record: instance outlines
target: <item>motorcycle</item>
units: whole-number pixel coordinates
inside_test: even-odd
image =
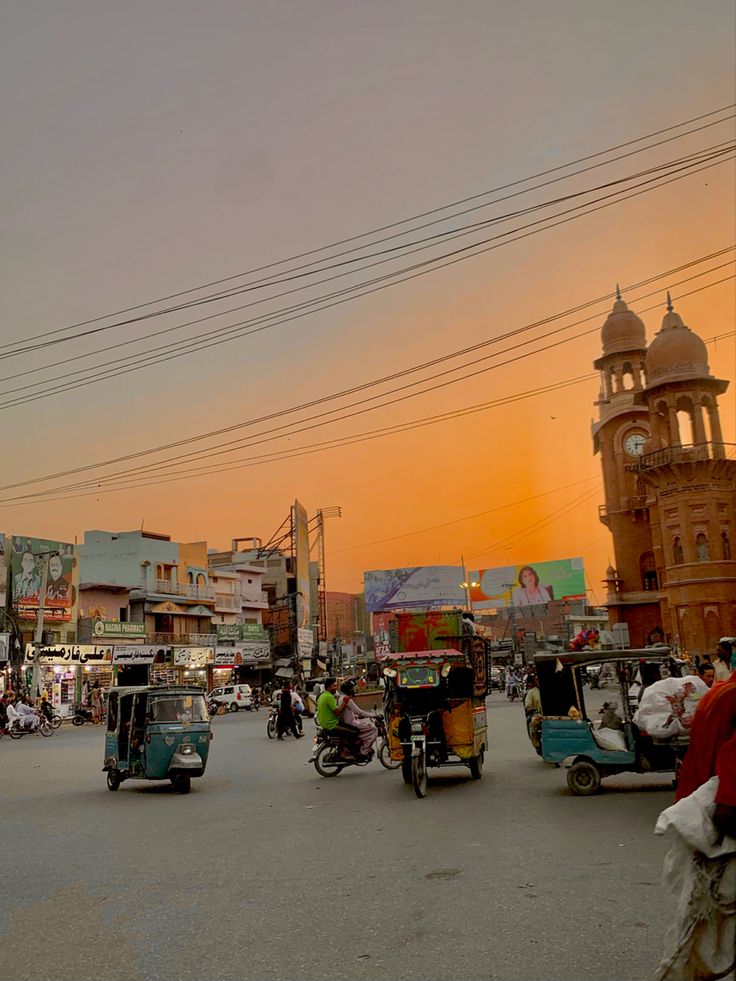
[[[267,734],[270,739],[275,738],[278,734],[278,723],[279,707],[273,705],[269,707],[269,715],[267,721]],[[300,732],[302,731],[301,719],[297,717],[297,726]],[[292,735],[291,729],[286,729],[283,735],[288,736]]]
[[[43,737],[48,737],[52,735],[54,730],[51,725],[45,717],[41,717],[37,728],[33,729],[25,727],[21,721],[16,720],[8,727],[7,731],[9,736],[14,739],[19,739],[27,735],[32,735],[40,733]]]
[[[60,728],[62,724],[62,717],[53,711],[49,705],[40,709],[42,715],[48,722],[54,730]]]
[[[210,717],[226,714],[228,710],[224,703],[213,699],[208,702],[207,706]]]
[[[315,748],[309,762],[313,763],[318,773],[324,777],[330,777],[338,775],[345,768],[353,765],[364,766],[371,762],[374,757],[373,751],[369,756],[358,755],[348,744],[347,740],[339,734],[334,734],[329,731],[318,728],[317,733],[314,739]]]
[[[91,710],[82,705],[75,705],[74,714],[72,718],[72,724],[76,726],[82,726],[88,723],[95,725],[101,724],[100,722],[95,720]]]
[[[384,717],[381,715],[375,716],[375,721],[378,731],[378,736],[376,742],[376,750],[379,761],[384,768],[388,770],[393,770],[398,769],[401,765],[401,760],[395,761],[391,759],[386,725]]]
[[[512,702],[521,697],[521,687],[519,681],[513,681],[509,687],[507,698]]]

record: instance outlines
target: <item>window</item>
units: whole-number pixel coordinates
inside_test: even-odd
[[[684,564],[684,554],[681,540],[679,536],[675,536],[673,543],[673,547],[674,565]]]
[[[698,561],[710,561],[710,551],[707,536],[702,532],[697,534],[696,539],[696,552]]]
[[[723,531],[721,534],[722,552],[722,558],[727,560],[731,560],[731,556],[730,543],[729,536],[727,531]]]
[[[635,386],[634,381],[633,369],[630,363],[626,362],[623,366],[622,371],[622,380],[623,390],[628,391],[632,390]]]
[[[640,568],[642,583],[642,588],[646,591],[654,591],[658,590],[658,578],[655,565],[654,553],[649,551],[642,554],[640,558]]]
[[[119,608],[119,622],[123,623],[128,621],[128,612],[129,612],[127,607]]]
[[[194,576],[193,572],[189,571],[188,574],[188,582],[190,585],[194,585]]]
[[[197,587],[203,590],[206,586],[206,580],[204,575],[200,573],[197,576]]]

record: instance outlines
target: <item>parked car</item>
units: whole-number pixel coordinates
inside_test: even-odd
[[[214,689],[208,694],[207,699],[208,703],[213,701],[225,704],[230,712],[235,712],[241,709],[249,711],[253,708],[252,691],[250,685],[246,684],[234,684]]]

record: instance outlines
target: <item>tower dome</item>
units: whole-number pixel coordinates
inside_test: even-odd
[[[710,377],[710,372],[706,345],[700,337],[684,324],[679,314],[675,312],[668,294],[667,311],[663,319],[661,329],[655,336],[646,354],[646,368],[649,387],[666,382],[688,380],[706,377]]]
[[[632,311],[628,307],[621,297],[617,286],[617,298],[610,313],[603,326],[601,336],[604,356],[615,354],[646,349],[646,333],[644,324],[638,316]]]

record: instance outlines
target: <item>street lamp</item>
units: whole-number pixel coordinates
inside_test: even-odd
[[[467,612],[473,612],[473,607],[470,589],[480,587],[480,581],[471,580],[468,576],[463,556],[461,556],[461,560],[463,571],[464,581],[458,585],[465,591],[466,601],[466,608]]]

